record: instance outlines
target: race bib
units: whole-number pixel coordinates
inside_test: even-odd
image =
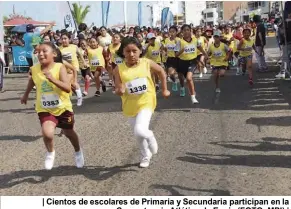
[[[98,59],[96,58],[92,60],[91,61],[91,66],[96,67],[100,65],[100,63]]]
[[[167,45],[167,50],[170,51],[175,51],[176,46],[174,45]]]
[[[61,104],[61,102],[59,96],[56,94],[42,94],[41,97],[41,104],[42,108],[56,108],[60,106]]]
[[[70,52],[65,52],[67,53],[63,53],[62,56],[63,59],[68,62],[72,62],[72,53]]]
[[[252,51],[252,47],[247,45],[245,46],[245,50],[250,51]]]
[[[148,90],[147,83],[147,79],[145,78],[139,78],[137,79],[136,79],[132,81],[126,83],[126,87],[129,94],[133,94],[138,95],[146,93]]]
[[[221,57],[222,56],[222,52],[220,51],[214,51],[213,56],[216,57]]]
[[[186,45],[184,52],[187,54],[194,53],[195,51],[196,50],[194,45],[188,45],[187,47]]]
[[[158,51],[152,51],[152,56],[155,57],[159,56],[160,54],[160,52]]]
[[[123,60],[122,58],[118,57],[115,58],[115,63],[118,64],[122,64]]]

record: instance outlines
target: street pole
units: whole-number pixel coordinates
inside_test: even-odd
[[[124,19],[125,31],[127,32],[128,25],[127,24],[127,3],[125,0],[123,5],[124,13]]]

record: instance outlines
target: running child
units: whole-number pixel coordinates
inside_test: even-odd
[[[55,46],[50,43],[43,43],[39,46],[38,53],[39,63],[31,68],[31,73],[32,77],[29,81],[25,92],[21,99],[21,103],[26,105],[30,93],[34,85],[36,86],[36,105],[35,109],[38,114],[42,129],[43,138],[47,151],[45,159],[45,169],[50,170],[53,168],[55,157],[55,152],[53,140],[56,127],[61,128],[66,137],[71,141],[75,151],[75,159],[76,165],[79,169],[84,166],[84,159],[82,151],[80,147],[79,139],[77,134],[74,130],[74,115],[70,98],[71,86],[66,69],[63,64],[54,62],[54,57],[57,56]]]
[[[155,137],[153,133],[149,128],[150,121],[156,107],[156,103],[157,103],[155,87],[151,74],[153,72],[159,75],[161,81],[162,91],[162,95],[166,98],[170,96],[170,93],[167,89],[166,75],[162,67],[147,58],[140,58],[142,51],[142,46],[136,37],[128,37],[123,40],[120,48],[117,53],[118,55],[124,59],[124,62],[116,67],[114,71],[115,76],[116,92],[117,95],[121,96],[123,113],[128,118],[133,130],[135,136],[139,144],[142,158],[141,157],[140,167],[144,168],[149,166],[152,155],[157,153],[158,149],[158,145]]]

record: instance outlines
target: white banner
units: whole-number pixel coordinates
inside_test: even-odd
[[[73,196],[63,196],[45,197],[39,196],[29,197],[23,197],[19,196],[15,197],[3,196],[1,199],[1,209],[12,209],[16,208],[27,209],[39,209],[43,208],[48,209],[70,209],[74,208],[79,209],[99,208],[106,209],[289,209],[291,197],[275,196],[268,197],[266,196],[261,197],[259,196],[239,196],[219,197],[209,196],[197,197],[193,196],[183,197],[176,197],[158,196],[154,197],[128,196],[105,196],[101,197],[87,196],[83,197]]]
[[[67,1],[61,1],[59,2],[58,3],[58,9],[59,19],[62,20],[63,20],[62,29],[65,29],[67,24],[67,26],[70,26],[66,28],[74,28],[75,31],[75,25],[73,17],[69,6]]]

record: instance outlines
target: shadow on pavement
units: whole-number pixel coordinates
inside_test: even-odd
[[[49,171],[45,170],[30,170],[18,171],[8,174],[0,175],[0,188],[8,188],[24,183],[39,184],[48,181],[51,177],[70,176],[82,175],[86,178],[91,180],[98,181],[106,180],[122,172],[131,172],[138,171],[130,168],[139,165],[137,164],[125,164],[127,165],[111,167],[107,168],[108,167],[86,167],[79,169],[73,166],[61,166],[53,169]]]
[[[262,151],[266,152],[271,151],[291,151],[291,144],[276,144],[271,142],[291,142],[291,140],[289,139],[270,137],[266,137],[261,140],[263,141],[238,141],[218,142],[210,142],[210,144],[219,146],[230,149],[235,149],[249,151]],[[249,144],[247,145],[241,145],[243,144]]]
[[[257,167],[266,167],[287,168],[291,168],[291,156],[274,155],[270,156],[266,155],[214,155],[208,154],[190,153],[186,153],[187,156],[181,157],[176,158],[181,161],[199,164],[216,165],[242,166]]]
[[[36,114],[35,109],[36,108],[28,108],[24,109],[10,109],[4,110],[0,109],[0,113],[19,113],[32,114]]]
[[[165,190],[171,193],[170,194],[169,196],[186,196],[182,194],[177,190],[183,190],[187,192],[188,191],[200,192],[207,193],[212,193],[208,196],[231,196],[230,192],[226,190],[210,189],[196,189],[185,187],[174,185],[165,185],[155,184],[149,187],[152,189],[158,189]]]
[[[0,141],[9,140],[19,140],[23,142],[32,142],[42,138],[42,136],[41,135],[37,136],[33,136],[17,135],[0,135]]]
[[[290,126],[291,122],[291,116],[279,116],[277,117],[252,117],[246,120],[246,124],[248,124],[257,125],[258,127],[265,126]]]

